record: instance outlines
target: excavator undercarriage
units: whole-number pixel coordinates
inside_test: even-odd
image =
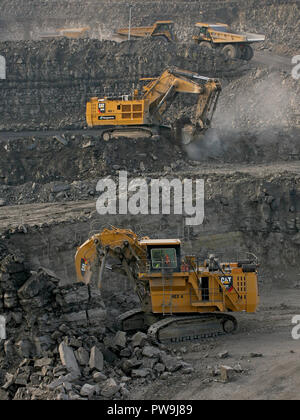
[[[237,328],[237,321],[233,316],[223,313],[202,313],[195,315],[184,314],[180,315],[155,315],[149,316],[143,311],[138,309],[125,312],[119,316],[116,322],[116,329],[124,331],[131,332],[140,330],[146,332],[150,340],[154,343],[158,343],[195,341],[215,337],[229,333],[233,333]]]
[[[116,321],[116,329],[131,332],[139,330],[146,331],[153,342],[181,342],[213,337],[234,332],[237,328],[237,321],[229,312],[254,312],[259,301],[257,281],[257,259],[251,253],[249,259],[235,262],[220,262],[212,254],[206,261],[200,261],[194,256],[181,256],[180,239],[151,239],[147,237],[140,239],[131,230],[112,228],[93,236],[78,248],[75,259],[78,280],[88,284],[94,281],[101,288],[104,272],[106,268],[124,275],[131,281],[132,286],[140,301],[140,307],[122,314]],[[107,258],[112,258],[118,262],[112,265],[107,265]]]

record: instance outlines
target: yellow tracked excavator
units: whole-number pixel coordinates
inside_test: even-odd
[[[141,302],[141,307],[122,314],[117,321],[118,328],[125,331],[147,330],[149,338],[154,342],[180,342],[212,337],[235,331],[237,327],[237,321],[229,312],[254,312],[259,302],[257,271],[258,265],[256,257],[250,253],[250,259],[233,262],[220,262],[212,254],[205,261],[200,261],[194,256],[183,256],[180,239],[151,239],[144,237],[140,239],[133,231],[111,227],[91,237],[78,248],[75,258],[75,264],[78,281],[88,284],[96,283],[100,289],[105,269],[116,271],[126,276],[130,281]],[[114,262],[108,265],[109,260]]]
[[[197,104],[193,124],[189,121],[177,126],[177,140],[187,144],[201,137],[210,126],[221,90],[221,85],[218,79],[205,77],[193,72],[179,69],[175,67],[169,67],[158,78],[140,79],[148,82],[143,88],[143,94],[136,90],[131,95],[92,97],[86,106],[86,120],[89,127],[96,127],[101,130],[103,139],[107,141],[114,137],[123,136],[130,137],[138,132],[144,137],[154,137],[164,133],[170,133],[171,127],[162,126],[162,119],[164,114],[178,94],[186,93],[197,95]]]

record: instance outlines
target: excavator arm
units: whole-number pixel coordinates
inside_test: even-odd
[[[198,128],[202,131],[209,128],[217,103],[221,90],[221,85],[218,79],[207,78],[196,73],[172,67],[165,70],[160,77],[154,79],[144,87],[145,94],[142,98],[149,101],[149,111],[151,122],[155,124],[161,123],[163,115],[174,100],[177,95],[181,93],[187,93],[196,94],[198,97],[194,121],[195,119],[194,129]]]
[[[100,233],[94,235],[79,247],[75,256],[75,264],[77,277],[78,281],[88,284],[96,281],[98,288],[101,288],[105,268],[120,272],[128,277],[137,294],[139,295],[139,287],[138,272],[144,266],[146,258],[146,248],[140,244],[137,235],[130,230],[111,227],[111,229],[105,229]],[[119,262],[112,266],[106,265],[108,256]]]

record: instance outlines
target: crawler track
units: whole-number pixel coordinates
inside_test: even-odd
[[[174,316],[166,318],[155,323],[148,329],[148,336],[152,342],[157,343],[172,342],[170,343],[193,341],[215,337],[226,334],[228,332],[233,332],[237,329],[237,321],[233,316],[221,313],[204,313],[193,316]],[[227,327],[224,327],[226,322],[231,324],[230,331],[226,331]]]
[[[190,341],[196,341],[219,336],[230,332],[234,332],[237,328],[237,321],[233,316],[221,313],[202,313],[204,314],[190,315],[167,316],[160,320],[161,314],[157,315],[158,320],[149,327],[147,334],[152,343],[159,343],[170,342],[172,343]],[[146,330],[147,326],[143,312],[139,309],[135,309],[126,312],[118,317],[116,321],[116,327],[120,330],[128,331],[141,330]]]

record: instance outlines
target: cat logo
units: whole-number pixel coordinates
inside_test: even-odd
[[[106,105],[105,103],[100,103],[99,101],[98,106],[99,113],[105,113],[105,109]]]
[[[228,291],[230,291],[232,289],[233,285],[233,277],[231,276],[220,276],[220,280],[223,285],[225,286]]]

